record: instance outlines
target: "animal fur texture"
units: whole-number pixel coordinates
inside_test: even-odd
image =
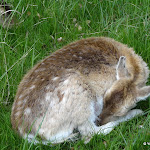
[[[147,79],[149,75],[149,70],[146,64],[141,57],[136,54],[133,49],[112,39],[104,37],[92,37],[94,38],[83,39],[72,43],[58,50],[51,55],[40,62],[25,75],[18,88],[15,100],[13,104],[11,116],[12,127],[23,137],[28,139],[30,141],[34,139],[35,135],[41,136],[44,145],[48,142],[55,143],[59,143],[72,138],[77,134],[73,132],[77,130],[85,141],[85,143],[89,142],[91,138],[95,133],[100,134],[107,134],[113,130],[113,128],[121,122],[126,121],[143,112],[137,109],[130,110],[135,106],[137,102],[146,99],[150,94],[150,86],[146,86]],[[35,140],[35,144],[39,141]]]

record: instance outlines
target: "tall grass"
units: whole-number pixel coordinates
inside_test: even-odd
[[[22,139],[12,130],[10,120],[11,108],[17,88],[17,86],[26,72],[36,63],[46,56],[70,42],[83,38],[94,36],[107,36],[113,38],[134,48],[137,53],[142,56],[150,67],[150,0],[127,0],[129,1],[121,0],[76,0],[24,0],[10,0],[9,3],[13,5],[14,12],[13,14],[16,19],[16,25],[10,29],[5,27],[5,29],[0,26],[0,144],[0,149],[6,150],[11,149],[34,149],[101,149],[123,149],[127,150],[136,149],[150,149],[147,143],[143,146],[143,142],[150,142],[150,99],[137,105],[145,111],[145,115],[134,119],[128,122],[123,123],[117,127],[107,136],[100,135],[102,136],[95,135],[91,142],[85,146],[82,140],[74,143],[64,143],[51,147],[40,144],[31,146],[30,143]],[[58,39],[62,36],[62,40]]]

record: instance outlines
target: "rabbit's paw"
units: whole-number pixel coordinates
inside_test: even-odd
[[[110,122],[106,124],[99,127],[101,128],[99,132],[105,135],[110,133],[114,128],[114,127],[118,125],[118,123],[116,122]]]

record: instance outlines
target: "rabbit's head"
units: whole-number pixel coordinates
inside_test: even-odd
[[[147,98],[150,94],[150,86],[145,86],[141,88],[134,84],[134,81],[127,69],[126,66],[126,58],[123,56],[121,56],[118,62],[116,69],[116,77],[117,79],[112,85],[106,92],[104,96],[104,103],[103,110],[100,116],[100,123],[101,125],[117,119],[118,117],[126,115],[129,110],[136,106],[137,102],[138,102]]]

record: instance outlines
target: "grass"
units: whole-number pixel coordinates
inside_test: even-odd
[[[17,25],[10,29],[6,28],[5,29],[0,26],[0,144],[0,150],[14,150],[18,149],[23,150],[29,149],[33,150],[38,149],[66,149],[74,150],[81,149],[92,149],[96,150],[109,149],[113,150],[116,149],[135,150],[140,149],[145,150],[150,148],[150,144],[143,145],[143,142],[150,142],[150,99],[144,102],[139,103],[138,107],[143,109],[145,111],[145,115],[121,124],[117,127],[109,134],[105,136],[101,135],[95,135],[93,139],[85,146],[81,140],[74,143],[64,143],[51,147],[40,144],[36,145],[32,145],[26,141],[22,139],[12,130],[10,120],[11,108],[17,88],[17,86],[26,72],[35,64],[46,56],[70,42],[83,38],[94,36],[106,36],[111,37],[134,48],[137,53],[142,56],[149,66],[150,66],[150,12],[150,0],[130,0],[126,1],[122,0],[85,0],[81,1],[77,0],[47,0],[10,0],[9,3],[13,5],[14,12],[14,16],[16,19]],[[61,41],[57,40],[62,37]],[[142,124],[143,128],[139,128]]]

